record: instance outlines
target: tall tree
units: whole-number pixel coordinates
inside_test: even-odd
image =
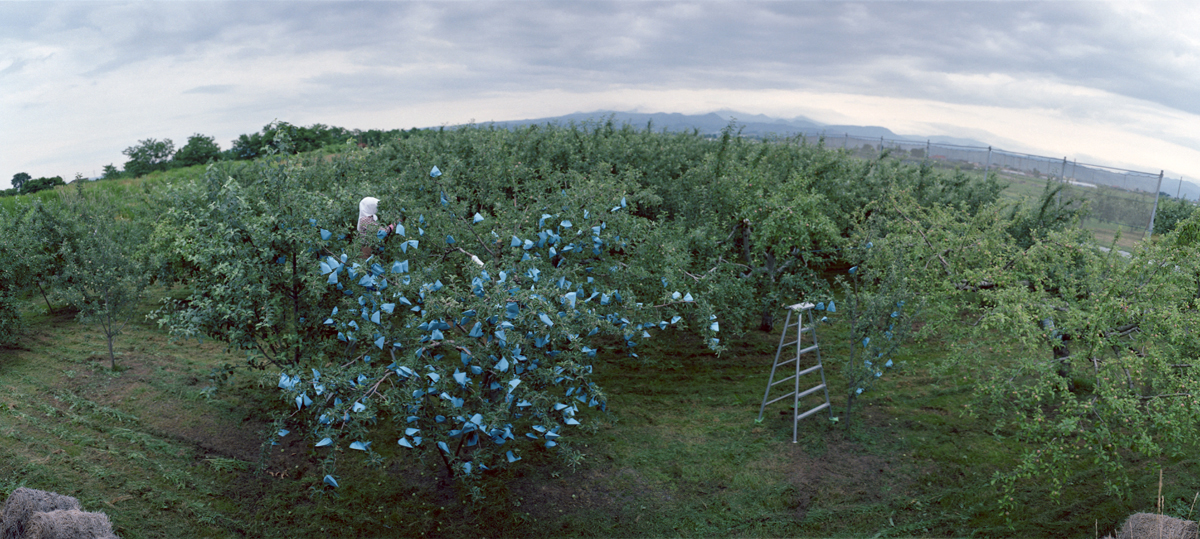
[[[106,180],[117,179],[121,177],[122,175],[121,171],[117,169],[114,165],[110,163],[110,164],[103,166],[103,173],[100,179]]]
[[[59,175],[54,177],[46,178],[44,177],[26,181],[19,190],[19,194],[29,194],[67,184]]]
[[[248,160],[253,159],[261,155],[264,145],[268,143],[264,138],[262,134],[256,132],[248,135],[244,133],[231,142],[231,147],[229,151],[231,158],[237,160]]]
[[[25,182],[31,179],[31,176],[25,172],[21,172],[14,175],[11,181],[12,188],[20,191]]]
[[[16,343],[22,327],[21,318],[21,295],[32,282],[32,277],[29,265],[30,259],[26,255],[32,242],[26,241],[19,229],[18,222],[20,218],[19,212],[0,211],[0,227],[5,233],[0,235],[0,257],[10,262],[0,266],[0,345],[10,345]]]
[[[152,138],[139,141],[139,145],[126,148],[122,153],[130,158],[125,164],[124,170],[135,178],[155,171],[166,170],[175,151],[174,143],[169,139],[158,140]]]
[[[197,133],[188,138],[188,142],[173,155],[172,166],[183,167],[203,164],[221,159],[221,150],[213,137],[208,136]]]
[[[69,303],[80,309],[78,319],[83,323],[98,324],[106,338],[111,368],[115,370],[114,340],[138,311],[138,305],[149,279],[142,257],[135,252],[141,242],[138,227],[128,220],[116,219],[106,212],[89,207],[79,218],[91,229],[80,239],[73,254],[77,262],[64,266],[60,293]]]

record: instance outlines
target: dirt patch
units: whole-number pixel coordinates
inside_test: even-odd
[[[172,360],[150,355],[127,353],[117,360],[119,375],[110,374],[107,356],[91,356],[95,361],[89,371],[68,380],[66,386],[77,395],[99,405],[124,411],[138,418],[143,430],[159,436],[188,443],[197,447],[203,455],[250,461],[258,459],[268,422],[252,413],[253,407],[244,407],[243,411],[231,411],[232,407],[204,401],[197,394],[208,381],[182,369]],[[192,394],[192,398],[180,398],[179,392]],[[210,413],[197,413],[206,409]]]
[[[843,505],[869,505],[888,501],[894,492],[905,492],[922,470],[913,470],[917,465],[910,459],[900,454],[868,450],[862,441],[861,429],[872,432],[871,436],[888,437],[886,425],[890,416],[872,407],[862,406],[855,410],[855,426],[849,431],[839,428],[815,435],[820,441],[815,449],[811,443],[787,444],[786,454],[772,465],[784,467],[779,472],[786,474],[796,493],[795,518],[803,522],[813,501],[820,500],[823,507]],[[816,427],[802,420],[800,427],[802,432]]]
[[[219,456],[252,462],[258,459],[265,436],[265,430],[268,425],[268,421],[247,419],[240,424],[231,425],[209,416],[192,417],[185,423],[171,423],[171,414],[167,414],[155,417],[162,420],[147,423],[152,429],[193,444],[209,456]],[[184,417],[181,411],[174,417]],[[169,412],[164,407],[163,412]]]
[[[585,510],[603,513],[611,516],[614,523],[620,523],[621,518],[637,518],[638,511],[628,512],[624,510],[632,504],[649,502],[663,504],[671,500],[670,494],[657,489],[634,468],[627,467],[606,469],[601,467],[580,470],[575,473],[562,473],[560,478],[546,478],[520,477],[509,484],[510,492],[521,500],[522,506],[537,520],[552,520],[560,518],[564,512],[575,513]],[[653,514],[653,508],[649,508],[641,513]]]
[[[828,500],[836,499],[856,503],[871,503],[885,500],[885,486],[894,486],[899,479],[890,460],[876,455],[864,453],[858,444],[845,439],[841,433],[833,433],[826,442],[827,450],[818,456],[812,456],[801,446],[789,443],[788,466],[791,470],[789,482],[796,488],[798,503],[795,510],[796,519],[801,522],[807,514],[811,502],[816,496]]]

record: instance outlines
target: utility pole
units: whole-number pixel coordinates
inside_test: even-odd
[[[1153,234],[1155,217],[1159,198],[1159,194],[1163,177],[1163,171],[1160,170],[1160,174],[1158,178],[1155,195],[1155,200],[1149,224],[1147,237],[1152,237]]]
[[[1068,157],[1064,156],[1062,164],[1060,171],[1060,183],[1065,183],[1065,170],[1067,163],[1067,158]],[[1057,203],[1061,205],[1061,190],[1056,196]]]

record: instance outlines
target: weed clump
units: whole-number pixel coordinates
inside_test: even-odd
[[[27,522],[25,539],[106,539],[115,538],[111,525],[106,514],[100,513],[85,512],[78,510],[58,510],[47,512],[39,512],[32,515]]]
[[[34,514],[62,510],[70,510],[81,511],[81,506],[76,498],[55,493],[21,487],[13,491],[5,501],[0,526],[0,539],[22,539],[25,535],[27,525]]]
[[[1179,519],[1167,516],[1150,513],[1137,513],[1130,516],[1119,530],[1117,539],[1137,539],[1146,538],[1179,539],[1195,539],[1198,535],[1197,522]]]

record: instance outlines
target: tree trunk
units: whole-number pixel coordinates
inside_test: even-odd
[[[445,453],[444,453],[438,448],[437,450],[440,457],[441,457],[448,475],[448,479],[452,481],[455,475],[452,467]]]
[[[40,282],[37,282],[37,286],[44,300],[47,305],[47,312],[50,313],[52,312],[52,307]]]
[[[298,277],[297,258],[296,253],[288,253],[291,260],[292,280],[291,298],[293,305],[293,324],[295,343],[293,362],[298,365],[300,361],[302,343],[300,317],[300,305],[299,299],[301,286]]]
[[[765,308],[761,314],[760,325],[760,329],[763,331],[769,332],[773,330],[774,317],[771,311]]]

